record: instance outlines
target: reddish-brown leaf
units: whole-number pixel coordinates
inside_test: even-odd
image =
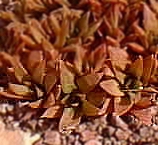
[[[105,115],[105,114],[110,112],[107,111],[111,111],[110,108],[111,110],[110,101],[111,103],[111,98],[105,98],[104,101],[102,108],[99,110],[99,115]]]
[[[141,108],[147,108],[151,106],[152,104],[152,94],[148,92],[141,92],[141,98],[134,104],[138,107]]]
[[[37,45],[35,41],[29,36],[24,34],[21,34],[20,37],[25,44],[27,46],[32,48],[37,49]]]
[[[106,78],[107,77],[114,77],[114,74],[109,66],[104,65],[103,72]]]
[[[41,25],[41,23],[37,20],[35,19],[31,19],[29,23],[31,24],[31,26],[35,27],[42,35],[46,37],[47,35],[45,31]]]
[[[32,108],[42,108],[43,99],[42,99],[29,103],[29,106]]]
[[[131,43],[127,43],[128,48],[129,48],[133,51],[139,54],[144,54],[145,52],[145,48],[137,43],[133,42],[129,42]]]
[[[131,63],[130,62],[128,53],[123,49],[116,47],[109,46],[108,49],[109,56],[113,67],[117,69],[124,70],[125,70],[127,64]]]
[[[47,94],[49,93],[56,83],[59,77],[55,69],[49,69],[51,70],[47,71],[44,79],[44,83]]]
[[[140,109],[136,110],[136,109],[130,111],[133,115],[137,117],[143,124],[150,125],[152,124],[152,120],[153,114],[151,112],[151,108],[146,108],[148,109]]]
[[[10,99],[24,100],[32,100],[33,99],[32,96],[24,96],[11,94],[7,92],[0,92],[0,96],[3,97]]]
[[[58,34],[55,42],[55,46],[59,47],[59,48],[64,46],[66,42],[66,40],[69,36],[69,33],[70,21],[67,19],[66,14],[63,19],[61,24],[61,28],[59,34]]]
[[[156,14],[151,10],[147,4],[143,3],[143,8],[144,22],[143,20],[144,27],[148,35],[149,34],[151,33],[157,35],[158,33],[158,28],[157,30],[158,25],[158,21],[156,17]]]
[[[146,32],[139,24],[138,21],[135,21],[133,25],[133,28],[135,32],[135,37],[138,37],[140,40],[142,45],[146,48],[150,47],[149,46],[149,42],[147,37]],[[139,48],[139,53],[141,49],[142,52],[142,48],[138,47],[140,46],[134,45],[133,44],[133,48],[134,52],[136,49],[136,53],[137,52]]]
[[[26,96],[30,96],[34,93],[33,92],[29,87],[24,85],[14,84],[9,83],[8,90],[9,88],[9,91],[17,95]]]
[[[21,83],[22,83],[24,78],[29,76],[27,71],[26,70],[23,66],[19,59],[15,57],[13,57],[12,60],[12,64],[13,66],[16,79]]]
[[[106,41],[108,45],[111,45],[115,47],[119,47],[120,45],[120,43],[118,42],[119,41],[109,36],[106,36]]]
[[[39,84],[43,84],[45,74],[46,68],[46,62],[47,61],[43,60],[35,67],[37,68],[34,68],[34,73],[33,71],[32,77],[35,82]]]
[[[53,30],[56,35],[60,35],[59,34],[61,30],[60,25],[56,17],[52,14],[51,14],[48,20],[48,21],[50,25],[49,25],[52,30]]]
[[[52,43],[50,43],[47,39],[43,39],[42,42],[43,51],[44,49],[46,53],[46,58],[48,55],[48,59],[50,57],[51,60],[54,60],[58,57],[59,53],[54,47]]]
[[[42,104],[43,108],[48,108],[54,105],[55,105],[56,101],[56,99],[52,91],[48,96],[46,100],[44,101],[43,102],[43,106]]]
[[[77,45],[75,46],[74,46],[76,50],[75,58],[74,61],[74,65],[75,67],[78,71],[80,74],[82,72],[83,62],[83,58],[85,54],[85,51],[82,46]]]
[[[129,56],[127,52],[123,49],[116,47],[109,46],[108,49],[108,51],[111,63],[115,74],[117,79],[123,84],[124,82],[125,74],[121,72],[124,71],[126,68],[127,64],[130,64]]]
[[[158,15],[158,2],[155,0],[149,0],[152,8]]]
[[[34,69],[43,59],[43,55],[42,51],[41,51],[33,50],[35,51],[31,51],[28,58],[27,65],[28,70],[32,73],[33,73]]]
[[[94,89],[94,90],[88,93],[87,96],[87,100],[91,103],[97,107],[99,107],[103,104],[105,99],[106,99],[107,95],[107,93],[101,90],[98,90]]]
[[[128,112],[129,112],[129,110],[133,107],[134,103],[135,102],[131,102],[131,100],[127,97],[120,97],[122,98],[117,97],[115,98],[114,99],[114,112],[117,113],[115,114],[120,116],[123,115]]]
[[[85,39],[93,35],[94,35],[94,34],[98,29],[100,26],[102,22],[102,19],[99,20],[93,23],[89,26],[88,30],[84,35],[84,37]]]
[[[104,43],[100,45],[93,51],[95,52],[92,52],[94,56],[94,61],[93,59],[94,63],[93,61],[94,64],[94,68],[95,66],[94,71],[97,72],[103,67],[103,66],[105,62],[107,56],[107,52],[105,43]]]
[[[39,44],[41,44],[42,40],[45,39],[44,35],[35,27],[30,25],[29,28],[29,30],[31,34],[35,41]]]
[[[50,107],[45,111],[41,117],[42,118],[57,118],[61,117],[63,109],[63,107],[59,105],[55,105],[51,107]]]
[[[106,80],[101,82],[100,84],[101,88],[111,95],[114,96],[118,97],[119,96],[124,96],[124,93],[119,89],[119,85],[116,80],[112,79],[108,80]]]
[[[82,36],[86,34],[85,33],[88,31],[89,25],[90,12],[89,11],[83,15],[80,19],[78,23],[79,28],[80,30],[80,34],[78,35]]]

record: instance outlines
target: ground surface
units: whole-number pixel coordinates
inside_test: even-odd
[[[11,104],[7,102],[0,103],[0,139],[1,145],[158,145],[158,126],[156,125],[158,121],[157,116],[154,120],[155,124],[151,126],[146,126],[126,116],[122,118],[108,116],[93,120],[93,122],[91,119],[83,120],[79,127],[71,134],[67,135],[64,135],[58,132],[58,120],[46,119],[40,119],[39,117],[40,111],[34,111],[22,104],[21,103]]]

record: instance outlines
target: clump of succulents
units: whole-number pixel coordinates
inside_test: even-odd
[[[43,108],[44,112],[40,117],[47,118],[60,118],[59,129],[62,132],[68,132],[76,127],[83,116],[97,117],[112,113],[121,116],[126,114],[130,114],[136,116],[141,121],[146,124],[151,124],[152,115],[150,111],[151,106],[156,105],[157,88],[158,80],[158,60],[157,55],[158,49],[157,45],[158,39],[158,2],[155,0],[149,0],[149,2],[142,0],[83,0],[79,1],[71,0],[15,0],[12,4],[12,8],[5,9],[0,11],[0,46],[1,50],[0,55],[0,99],[26,100],[30,101],[29,106],[33,108],[39,109]]]

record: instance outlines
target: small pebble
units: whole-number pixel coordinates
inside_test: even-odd
[[[85,145],[102,145],[102,143],[96,140],[90,140],[86,142]]]

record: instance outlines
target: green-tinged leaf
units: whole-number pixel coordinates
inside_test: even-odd
[[[124,93],[120,91],[122,90],[119,89],[119,85],[116,80],[112,79],[108,80],[106,80],[101,82],[100,84],[101,88],[111,95],[114,96],[118,97],[119,96],[124,96]]]
[[[103,73],[93,73],[95,74],[90,74],[83,76],[80,77],[76,80],[80,90],[84,93],[87,93],[94,89],[97,84],[98,84],[101,79],[103,75]]]
[[[72,132],[71,131],[75,129],[79,124],[81,119],[81,116],[78,114],[77,113],[74,109],[75,108],[64,108],[63,114],[60,120],[59,125],[59,131],[62,133],[68,134]]]
[[[42,118],[58,118],[62,116],[63,107],[59,105],[53,105],[55,106],[50,107],[45,111],[41,117]]]
[[[119,115],[120,116],[126,114],[128,111],[129,113],[129,110],[133,107],[134,103],[135,102],[133,102],[127,97],[123,97],[119,98],[121,97],[118,97],[114,98],[114,109],[115,115]]]
[[[33,71],[32,77],[35,82],[39,84],[43,84],[45,73],[46,65],[46,61],[44,60],[42,61],[38,64],[36,68],[34,68],[34,73]]]
[[[72,71],[71,68],[68,67],[65,63],[66,62],[60,61],[60,80],[62,87],[63,92],[66,93],[70,93],[75,89],[77,88],[74,81],[75,79],[75,75]]]
[[[25,96],[29,96],[32,95],[33,91],[27,86],[24,85],[14,84],[9,83],[8,87],[9,91],[17,95]]]
[[[55,69],[49,69],[51,70],[47,71],[44,79],[45,91],[46,89],[47,95],[49,93],[56,83],[59,77],[58,74]]]
[[[13,99],[17,100],[15,99],[20,100],[32,100],[33,99],[32,96],[24,96],[11,94],[7,92],[0,92],[0,97],[4,97],[8,99]]]
[[[79,21],[78,24],[80,30],[80,34],[79,35],[81,36],[85,35],[86,31],[87,32],[89,28],[89,24],[90,12],[89,11],[83,15]]]
[[[42,40],[45,39],[45,38],[41,32],[35,27],[30,25],[29,28],[29,30],[31,34],[35,41],[39,44],[41,44]]]
[[[143,71],[142,80],[144,85],[147,85],[151,77],[154,65],[154,61],[155,61],[154,55],[151,55],[149,56],[145,58],[144,57],[143,64]]]
[[[143,59],[140,55],[140,57],[133,62],[135,63],[132,63],[129,69],[129,72],[138,79],[140,79],[142,77],[143,71]]]
[[[98,20],[98,21],[93,23],[93,24],[90,25],[88,30],[84,35],[85,39],[86,38],[90,36],[94,35],[94,34],[98,29],[100,26],[102,22],[102,19]]]
[[[96,107],[92,104],[86,100],[83,99],[82,102],[82,113],[87,116],[98,116],[99,114],[99,108]]]

